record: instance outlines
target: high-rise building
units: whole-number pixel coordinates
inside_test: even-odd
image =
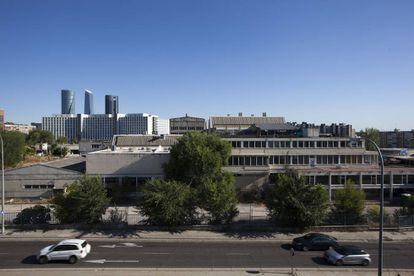
[[[2,109],[0,109],[0,129],[4,129],[5,113],[6,112]]]
[[[137,113],[135,114],[117,114],[118,120],[118,129],[117,133],[120,134],[153,134],[154,128],[154,118],[159,116],[142,113]]]
[[[91,91],[87,90],[85,90],[85,95],[84,110],[84,114],[88,114],[89,115],[94,113],[93,104],[93,95]]]
[[[111,114],[115,115],[115,114],[119,113],[119,105],[118,96],[109,95],[105,95],[105,114]]]
[[[114,129],[113,125],[115,116],[111,114],[95,114],[91,115],[80,115],[81,123],[80,121],[81,127],[81,136],[82,140],[111,140],[114,134]]]
[[[61,90],[61,114],[75,114],[75,94],[73,91],[69,90]]]
[[[51,116],[42,118],[42,129],[45,130],[50,131],[53,135],[55,139],[62,137],[66,137],[69,142],[74,142],[75,140],[79,140],[80,136],[80,120],[77,115],[73,114],[59,114]]]

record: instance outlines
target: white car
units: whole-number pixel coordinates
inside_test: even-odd
[[[324,257],[327,262],[336,265],[355,265],[357,264],[365,266],[369,265],[371,263],[371,259],[369,254],[363,250],[355,246],[335,246],[337,247],[332,247],[324,253]]]
[[[79,239],[68,239],[62,241],[55,245],[50,245],[40,250],[39,254],[37,255],[37,259],[40,264],[44,264],[49,261],[56,260],[66,260],[72,264],[76,263],[78,259],[84,258],[90,253],[91,249],[91,245],[87,241]]]

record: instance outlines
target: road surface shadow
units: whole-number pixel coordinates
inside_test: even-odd
[[[36,258],[36,255],[33,255],[29,256],[25,258],[20,262],[23,264],[39,264]]]
[[[240,239],[249,238],[274,238],[274,235],[277,234],[273,232],[259,231],[255,231],[237,230],[229,230],[223,233],[223,234],[228,237],[236,238]]]
[[[289,250],[289,252],[292,248],[292,244],[282,244],[280,247],[285,250]]]
[[[312,261],[317,264],[320,265],[326,266],[330,266],[330,264],[322,257],[318,256],[316,257],[312,257]]]

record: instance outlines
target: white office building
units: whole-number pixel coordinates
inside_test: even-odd
[[[114,134],[114,116],[111,114],[101,114],[87,115],[81,114],[80,116],[81,130],[82,128],[81,134],[82,140],[111,140]]]
[[[169,135],[170,133],[170,120],[168,119],[163,119],[159,118],[156,116],[154,116],[154,133],[152,134],[159,135]]]
[[[59,115],[54,115],[47,117],[42,117],[42,129],[48,131],[52,133],[55,139],[62,137],[66,137],[69,143],[79,139],[80,135],[80,128],[78,116],[74,114],[57,114]]]
[[[154,118],[159,116],[152,115],[145,113],[135,113],[133,114],[118,114],[118,134],[153,134],[154,128]]]

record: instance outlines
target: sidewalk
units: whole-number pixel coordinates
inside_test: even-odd
[[[145,268],[129,269],[112,268],[84,269],[77,268],[73,269],[38,269],[34,270],[20,269],[1,270],[1,275],[14,276],[24,276],[29,274],[32,276],[50,276],[54,275],[58,272],[60,276],[84,275],[103,276],[111,276],[116,274],[118,276],[137,275],[148,276],[166,276],[170,275],[197,276],[205,276],[220,275],[227,276],[250,275],[272,275],[279,276],[286,275],[309,276],[363,276],[367,275],[372,276],[377,275],[376,269],[350,268],[326,269],[304,269],[295,269],[293,274],[290,268],[280,269],[265,268],[261,269],[203,269],[177,269],[173,268],[159,269],[149,269]],[[413,275],[414,271],[412,270],[391,270],[385,269],[383,275],[395,275],[404,276]]]
[[[73,229],[57,230],[49,230],[45,231],[39,230],[18,230],[6,229],[6,234],[0,237],[0,239],[57,239],[76,238],[93,239],[103,239],[107,238],[122,239],[162,240],[163,241],[221,241],[264,241],[268,242],[273,241],[290,241],[294,238],[304,234],[288,234],[277,232],[233,231],[225,232],[220,232],[196,230],[188,230],[179,232],[157,231],[129,230],[88,231],[82,231]],[[346,232],[332,231],[334,232],[326,232],[326,234],[333,236],[342,241],[359,242],[378,241],[378,232],[374,231]],[[403,241],[414,242],[414,231],[409,231],[405,232],[384,232],[384,241],[394,241],[399,242]]]

